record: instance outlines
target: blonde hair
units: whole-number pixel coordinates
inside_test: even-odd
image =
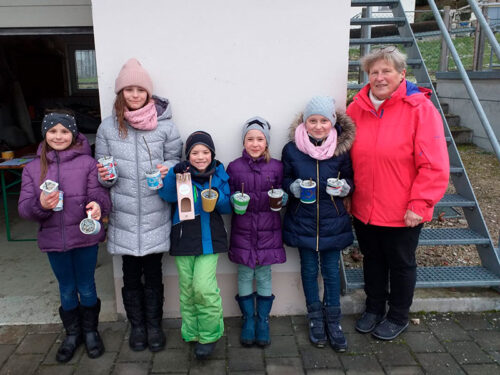
[[[372,65],[376,62],[383,59],[388,62],[393,64],[394,68],[401,74],[406,68],[406,62],[407,56],[403,53],[395,46],[389,46],[387,47],[374,49],[369,53],[361,58],[360,62],[362,70],[368,73]]]

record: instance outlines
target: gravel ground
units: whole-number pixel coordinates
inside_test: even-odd
[[[500,231],[500,164],[495,155],[485,151],[473,145],[461,145],[459,149],[460,155],[465,166],[468,177],[472,184],[474,191],[495,246],[498,246]],[[417,262],[419,266],[456,266],[479,265],[480,260],[475,246],[426,246],[417,248]],[[441,220],[435,220],[424,225],[428,227],[467,227],[467,222],[463,216],[456,218],[445,218]],[[357,249],[351,249],[350,253],[344,252],[344,261],[347,268],[360,267],[362,258]],[[453,192],[454,188],[450,181],[448,192]],[[459,208],[457,211],[462,215],[463,211]]]

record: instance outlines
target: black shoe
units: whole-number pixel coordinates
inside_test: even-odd
[[[162,328],[164,293],[163,285],[154,288],[146,287],[144,288],[145,304],[145,312],[148,344],[150,351],[155,352],[162,350],[166,344],[166,338]]]
[[[355,327],[356,330],[361,333],[368,333],[373,331],[377,325],[378,324],[385,318],[383,317],[385,316],[367,312],[365,311],[362,315],[357,321]]]
[[[74,310],[64,311],[61,306],[59,309],[59,313],[65,329],[66,335],[63,341],[58,349],[56,356],[56,360],[61,363],[67,362],[71,360],[77,348],[82,344],[83,340],[81,329],[79,309],[77,306]]]
[[[347,349],[347,342],[340,323],[341,315],[341,311],[340,307],[334,306],[325,306],[325,311],[326,331],[331,347],[337,352],[345,352]]]
[[[325,325],[324,318],[323,308],[322,303],[318,302],[307,306],[308,313],[307,317],[309,321],[309,339],[313,345],[319,348],[323,348],[327,342],[327,338]]]
[[[88,307],[80,305],[80,310],[82,325],[82,331],[87,352],[88,358],[95,358],[99,357],[103,354],[105,349],[103,343],[97,330],[98,326],[98,321],[101,304],[101,300],[97,299],[97,303],[93,306]]]
[[[127,317],[131,324],[131,331],[129,339],[129,347],[134,351],[142,351],[146,349],[148,345],[148,341],[144,309],[144,291],[142,288],[138,289],[128,289],[124,286],[122,289],[122,297]]]
[[[387,319],[385,319],[378,325],[372,333],[373,336],[381,340],[390,340],[394,339],[398,336],[408,327],[409,323],[407,322],[404,324],[399,324],[391,321]]]
[[[131,325],[131,330],[129,338],[129,346],[131,350],[136,351],[142,351],[146,349],[148,345],[148,339],[146,325],[138,326]]]
[[[203,360],[209,357],[213,352],[215,348],[217,342],[202,344],[198,342],[195,346],[195,355],[198,360]]]

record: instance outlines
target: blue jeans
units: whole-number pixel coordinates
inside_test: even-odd
[[[272,296],[272,280],[271,265],[256,266],[255,269],[253,269],[247,266],[239,264],[238,267],[238,292],[241,297],[247,296],[253,293],[253,281],[255,277],[256,283],[256,289],[257,293],[261,296]]]
[[[97,297],[94,274],[97,261],[98,245],[86,247],[77,248],[64,252],[47,252],[48,258],[54,273],[59,283],[61,303],[63,310],[68,311],[76,308],[79,304],[79,298],[81,305],[89,307],[94,306],[97,302]]]
[[[321,264],[321,272],[324,284],[323,304],[326,306],[340,306],[340,280],[339,269],[340,251],[334,250],[327,250],[319,251],[319,262],[318,260],[318,252],[314,250],[299,248],[301,264],[301,273],[302,283],[307,305],[310,305],[316,302],[320,302],[318,282],[319,263]]]

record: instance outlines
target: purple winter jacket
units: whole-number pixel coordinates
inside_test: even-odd
[[[242,156],[229,164],[226,170],[230,177],[229,182],[231,194],[241,190],[242,183],[244,183],[244,192],[250,196],[250,201],[246,213],[242,215],[232,214],[229,259],[233,262],[253,268],[257,265],[267,265],[286,262],[286,255],[282,240],[281,221],[280,212],[270,211],[269,198],[267,194],[271,187],[281,188],[283,177],[283,164],[279,161],[273,158],[267,164],[263,156],[254,161],[244,149]]]
[[[61,252],[81,247],[92,246],[105,239],[105,230],[101,223],[101,231],[95,235],[87,235],[82,233],[79,228],[80,221],[87,217],[85,206],[93,200],[101,206],[101,218],[110,213],[111,203],[108,191],[98,183],[96,161],[91,156],[91,151],[87,139],[83,135],[79,134],[75,145],[63,151],[51,151],[46,155],[49,162],[46,176],[43,180],[49,179],[59,183],[59,190],[64,191],[63,202],[63,211],[44,210],[40,203],[40,176],[40,160],[41,144],[38,148],[37,158],[25,166],[22,176],[22,184],[18,207],[20,216],[26,219],[39,222],[38,244],[42,252]]]

